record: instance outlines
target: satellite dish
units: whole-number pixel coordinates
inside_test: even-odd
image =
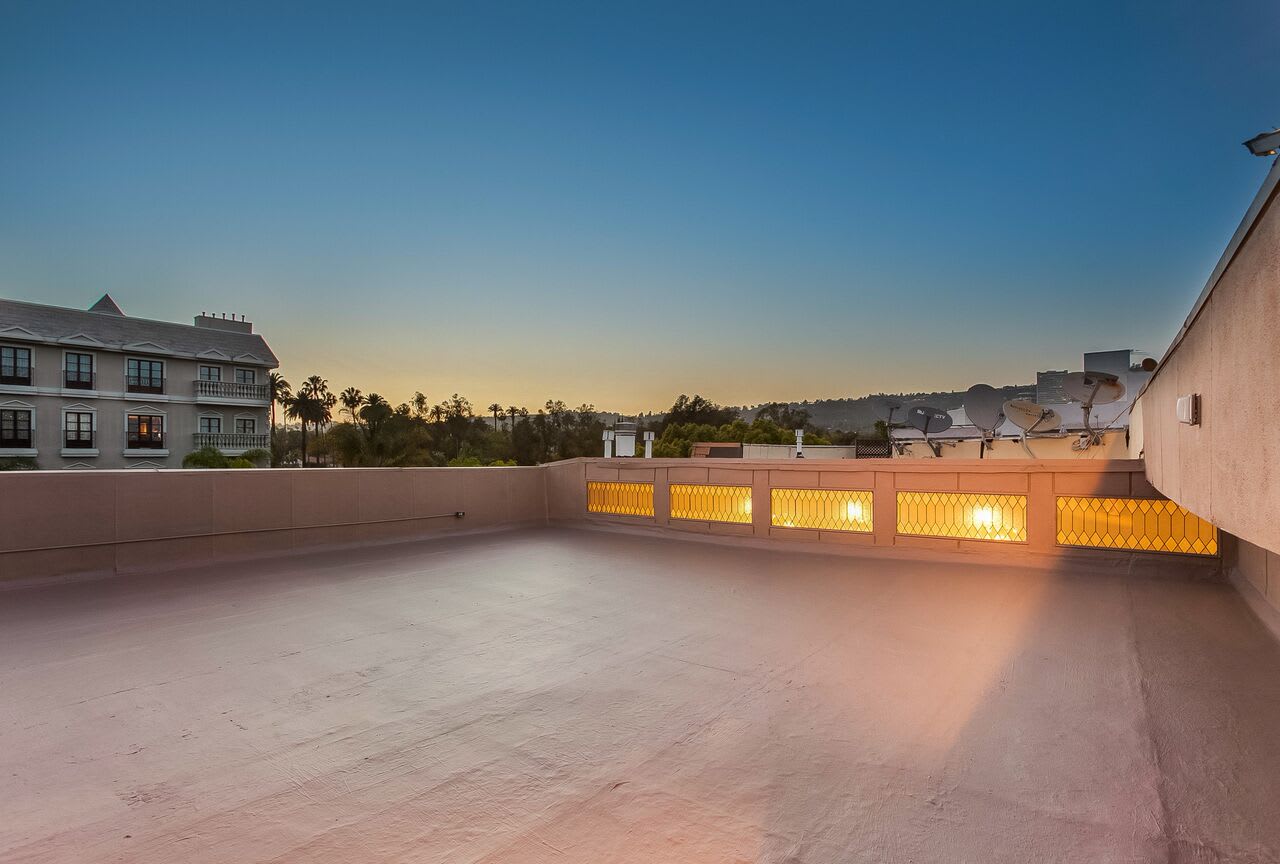
[[[1044,407],[1030,400],[1016,399],[1004,402],[1003,411],[1009,420],[1023,430],[1021,437],[1022,446],[1030,458],[1036,458],[1026,442],[1027,435],[1034,432],[1051,432],[1061,427],[1061,418],[1054,409]]]
[[[980,458],[984,458],[987,440],[994,437],[995,431],[1005,419],[1003,408],[1003,397],[996,389],[986,384],[975,384],[966,391],[963,401],[963,407],[971,423],[983,433],[980,443]]]
[[[1065,393],[1073,400],[1083,403],[1088,406],[1112,403],[1122,398],[1126,391],[1124,385],[1116,375],[1110,373],[1086,371],[1070,373],[1064,377],[1062,386]]]
[[[996,389],[986,384],[975,384],[967,390],[963,399],[963,406],[970,421],[977,427],[989,436],[999,427],[1005,418],[1003,407],[1004,400]]]
[[[942,432],[951,427],[953,420],[948,412],[926,406],[915,406],[907,412],[907,422],[915,428],[923,432],[927,439],[930,432]]]
[[[1063,380],[1063,391],[1073,400],[1083,403],[1083,417],[1085,432],[1076,449],[1082,450],[1101,442],[1101,435],[1092,428],[1091,415],[1093,406],[1116,402],[1125,395],[1125,386],[1116,375],[1104,372],[1085,371],[1067,374]]]
[[[898,400],[890,398],[882,398],[875,401],[875,408],[877,415],[891,427],[896,413],[902,411],[903,407],[903,403]]]
[[[907,422],[912,426],[923,433],[925,441],[936,456],[941,456],[941,446],[929,441],[929,433],[944,431],[951,427],[953,421],[949,413],[945,411],[927,406],[914,406],[907,413]]]

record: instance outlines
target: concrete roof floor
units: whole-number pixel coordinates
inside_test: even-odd
[[[1280,853],[1280,649],[1229,585],[829,557],[574,530],[536,530],[0,592],[0,860],[8,862],[793,862],[1144,862],[1271,861]]]

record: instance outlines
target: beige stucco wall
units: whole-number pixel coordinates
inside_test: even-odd
[[[157,470],[0,472],[0,580],[146,569],[159,566],[186,566],[239,557],[335,545],[424,537],[442,533],[546,522],[545,471],[535,467],[496,468]]]
[[[1139,401],[1140,441],[1149,479],[1160,492],[1230,533],[1267,551],[1280,552],[1280,435],[1276,407],[1280,402],[1280,211],[1271,198],[1178,344],[1167,354]],[[1194,393],[1201,395],[1201,425],[1181,425],[1176,418],[1177,396]]]
[[[258,384],[266,384],[269,368],[247,364],[115,352],[83,347],[0,340],[5,344],[32,348],[33,380],[31,385],[0,385],[0,405],[34,408],[36,460],[40,468],[59,469],[78,465],[99,469],[128,468],[142,465],[178,468],[194,447],[194,435],[198,430],[198,418],[203,415],[222,417],[222,432],[234,432],[236,417],[254,418],[259,435],[269,432],[269,403],[253,400],[196,398],[195,387],[199,365],[221,366],[224,381],[233,381],[235,368],[254,368]],[[142,456],[125,456],[126,418],[129,413],[156,413],[165,417],[166,455],[152,452]],[[62,455],[64,408],[95,413],[95,439],[97,454],[78,452]],[[130,357],[162,360],[165,365],[165,394],[125,393],[126,360]],[[63,385],[64,354],[69,351],[94,354],[94,390],[67,389]]]
[[[1176,571],[1208,575],[1220,573],[1220,559],[1057,546],[1056,496],[1162,497],[1146,480],[1141,461],[1132,460],[1030,460],[922,459],[838,460],[815,462],[764,460],[594,459],[572,460],[554,465],[555,479],[547,481],[548,514],[551,521],[579,522],[645,531],[655,530],[716,536],[766,545],[807,543],[834,551],[856,550],[861,554],[968,554],[1000,563],[1023,562],[1028,564],[1144,568],[1154,572]],[[1017,543],[902,535],[897,533],[897,491],[1016,493],[1027,496],[1027,543]],[[770,518],[770,488],[864,489],[873,491],[873,532],[865,533],[773,527]],[[753,491],[751,524],[737,524],[668,518],[671,483],[750,485]],[[587,513],[584,488],[587,480],[654,483],[655,516],[639,517]]]

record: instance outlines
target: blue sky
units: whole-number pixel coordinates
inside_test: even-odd
[[[1280,122],[1280,70],[1273,61],[1280,3],[743,4],[16,3],[0,0],[0,296],[84,307],[108,290],[130,314],[183,321],[202,310],[248,313],[296,380],[312,373],[401,400],[413,391],[535,406],[550,397],[627,411],[662,409],[681,391],[735,403],[1032,381],[1036,368],[1076,368],[1083,350],[1128,347],[1163,352],[1268,168],[1239,142]]]

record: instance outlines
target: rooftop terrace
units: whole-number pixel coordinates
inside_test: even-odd
[[[1280,726],[1280,648],[1233,588],[1220,582],[1086,574],[1077,566],[1001,566],[981,557],[942,563],[757,548],[592,530],[543,527],[245,561],[8,590],[0,595],[0,677],[5,709],[0,732],[0,861],[220,862],[281,861],[601,862],[1266,861],[1280,856]]]

